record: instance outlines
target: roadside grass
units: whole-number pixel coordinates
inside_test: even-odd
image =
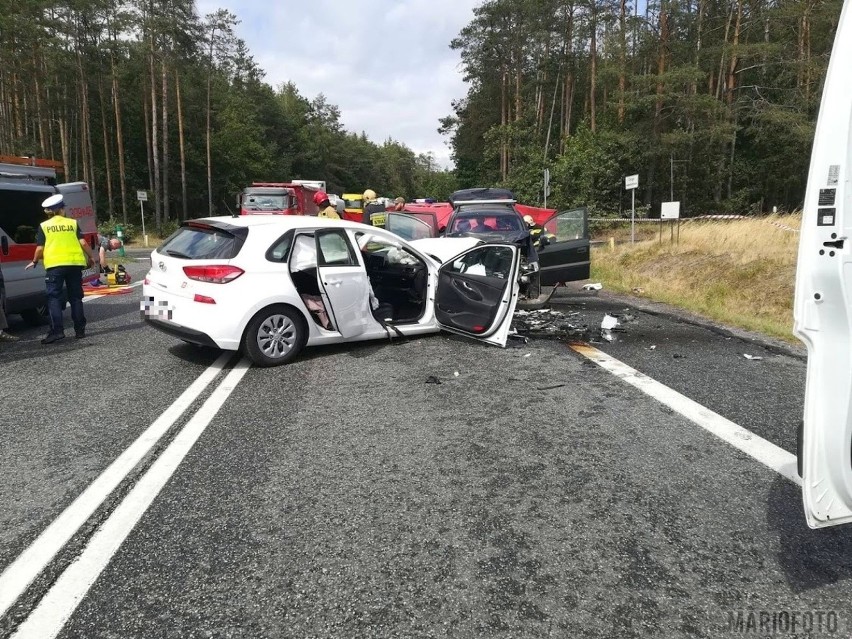
[[[780,227],[800,228],[799,215],[775,215],[766,217],[720,221],[692,221],[681,224],[679,242],[671,242],[669,229],[664,229],[661,242],[656,228],[652,238],[643,228],[642,239],[631,245],[629,224],[626,231],[626,243],[617,243],[613,249],[607,244],[593,248],[591,279],[601,282],[607,290],[635,295],[680,307],[710,319],[792,342],[797,342],[791,333],[794,286],[799,234]],[[618,234],[603,230],[595,239],[608,241],[613,236],[624,242],[624,228],[619,228]]]

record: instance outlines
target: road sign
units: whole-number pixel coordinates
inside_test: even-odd
[[[630,190],[637,189],[639,185],[639,175],[638,174],[634,175],[628,176],[625,179],[625,189]]]
[[[678,219],[680,215],[680,202],[663,202],[661,206],[661,220],[667,220]]]
[[[148,200],[147,195],[147,191],[142,190],[138,190],[137,193],[137,200],[141,202],[147,201]]]

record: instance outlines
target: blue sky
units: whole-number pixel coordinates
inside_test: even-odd
[[[359,133],[363,131],[375,142],[380,143],[389,137],[404,143],[418,153],[431,151],[442,164],[448,165],[450,153],[446,139],[437,133],[438,119],[451,113],[451,101],[466,95],[457,52],[449,50],[449,43],[472,18],[472,10],[482,0],[290,0],[283,2],[252,0],[198,0],[198,10],[201,17],[219,8],[229,9],[241,20],[236,33],[247,42],[255,59],[266,73],[266,80],[274,86],[292,80],[304,96],[312,98],[321,93],[340,108],[345,129]]]

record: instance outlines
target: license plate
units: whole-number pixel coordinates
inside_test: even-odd
[[[157,319],[172,320],[173,316],[174,307],[164,300],[157,300],[150,296],[144,296],[140,304],[140,312],[146,317]]]

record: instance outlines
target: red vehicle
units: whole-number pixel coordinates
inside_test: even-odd
[[[246,187],[237,197],[237,203],[241,215],[269,214],[274,215],[317,215],[319,209],[313,200],[313,196],[319,189],[311,184],[292,182],[275,183],[271,182],[254,182],[250,187]]]

